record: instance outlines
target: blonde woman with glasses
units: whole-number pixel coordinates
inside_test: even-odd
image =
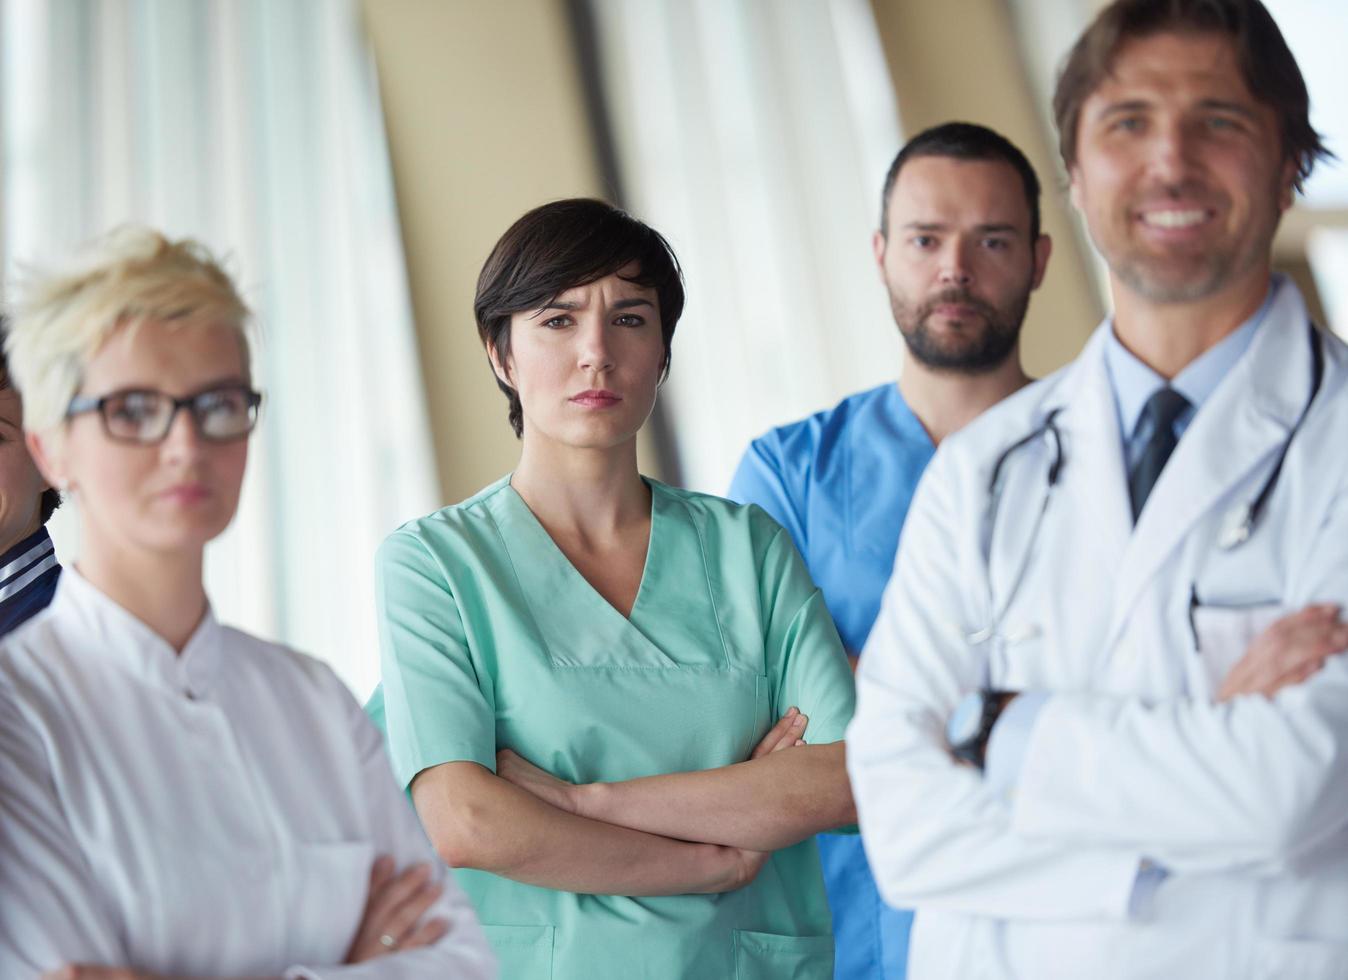
[[[378,734],[330,670],[316,661],[219,624],[202,587],[203,548],[226,528],[235,512],[261,396],[252,385],[246,307],[229,279],[201,247],[132,228],[103,240],[79,269],[34,279],[5,339],[11,370],[24,399],[28,445],[46,480],[72,494],[81,518],[81,555],[61,578],[52,605],[0,643],[0,977],[116,978],[480,978],[495,975],[491,955],[467,902],[427,844],[390,773]]]

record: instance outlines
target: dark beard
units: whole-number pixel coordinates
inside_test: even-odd
[[[967,374],[985,374],[1002,365],[1015,349],[1029,299],[1028,289],[1013,309],[1001,311],[964,290],[956,288],[945,291],[926,300],[910,316],[897,299],[891,296],[894,316],[910,352],[919,362],[935,370]],[[982,321],[981,329],[972,327],[954,344],[948,338],[938,339],[927,325],[936,307],[944,304],[959,304],[971,308]],[[905,321],[913,324],[910,328],[905,326]]]

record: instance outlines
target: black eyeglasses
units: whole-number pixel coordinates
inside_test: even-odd
[[[67,418],[92,412],[99,413],[105,433],[113,440],[141,445],[157,444],[166,438],[179,411],[185,408],[191,413],[199,437],[210,442],[229,442],[247,436],[255,427],[262,398],[260,393],[243,384],[227,384],[179,398],[151,389],[133,389],[118,391],[99,397],[78,396],[72,399],[66,413]]]

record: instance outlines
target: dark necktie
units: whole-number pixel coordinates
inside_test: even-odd
[[[1162,387],[1150,397],[1143,409],[1142,418],[1151,421],[1151,434],[1129,476],[1129,486],[1133,517],[1135,523],[1143,508],[1145,502],[1179,440],[1174,431],[1174,422],[1190,404],[1183,395],[1169,387]]]

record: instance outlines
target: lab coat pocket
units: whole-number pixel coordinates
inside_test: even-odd
[[[735,980],[822,980],[832,977],[834,961],[834,943],[831,936],[787,936],[758,932],[735,930],[734,937]]]
[[[528,980],[535,978],[548,978],[552,976],[554,936],[554,927],[549,925],[491,925],[483,924],[482,928],[498,960],[499,975],[502,979],[513,978]]]
[[[1259,940],[1255,947],[1252,980],[1341,980],[1348,977],[1348,944],[1311,940]]]
[[[1231,606],[1196,604],[1191,610],[1194,638],[1198,654],[1211,691],[1217,692],[1233,667],[1243,657],[1251,642],[1274,622],[1291,611],[1278,603],[1263,603],[1247,606]]]
[[[347,951],[360,923],[368,895],[370,875],[374,857],[373,844],[364,841],[297,844],[295,850],[296,873],[287,911],[293,925],[286,945],[297,961],[313,964],[339,962]]]

